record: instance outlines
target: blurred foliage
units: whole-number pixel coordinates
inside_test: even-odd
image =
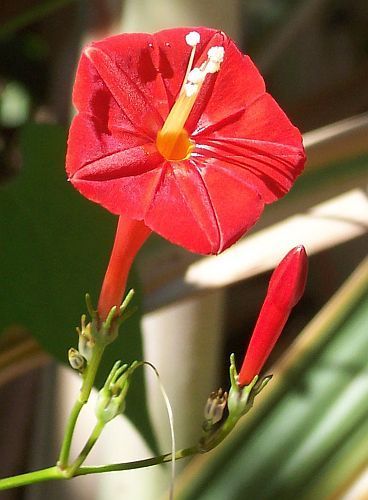
[[[15,14],[2,23],[0,30],[0,38],[5,38],[21,29],[42,19],[75,0],[40,0],[42,1],[32,3],[25,6],[20,5]],[[14,8],[14,1],[13,6]]]
[[[30,98],[25,88],[16,82],[10,82],[6,84],[0,97],[0,123],[6,127],[17,127],[24,124],[28,120],[30,105]]]
[[[45,349],[62,362],[66,363],[68,348],[77,344],[75,327],[79,325],[81,313],[85,312],[84,295],[88,291],[96,302],[114,236],[115,221],[112,215],[81,197],[65,180],[64,161],[66,138],[65,131],[59,126],[29,124],[23,128],[20,141],[23,166],[20,174],[0,189],[1,216],[0,221],[0,278],[2,293],[0,304],[0,331],[12,325],[21,325],[30,331]],[[142,358],[142,345],[139,322],[139,314],[135,314],[123,325],[118,339],[108,347],[97,381],[99,387],[117,358],[127,362]],[[145,404],[143,373],[137,372],[127,406],[127,412],[144,436],[153,442]],[[134,280],[134,288],[139,292],[133,301],[135,305],[140,302],[139,288]]]

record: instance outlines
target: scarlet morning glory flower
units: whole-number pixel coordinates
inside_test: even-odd
[[[300,245],[292,249],[279,264],[273,273],[270,281],[266,297],[262,307],[249,345],[239,375],[238,381],[240,386],[244,386],[250,384],[255,376],[259,374],[281,333],[284,327],[292,309],[300,299],[304,292],[306,282],[308,266],[307,256],[304,247]]]
[[[85,196],[116,214],[138,221],[169,240],[192,251],[205,254],[221,252],[241,237],[258,219],[265,205],[283,196],[290,188],[303,167],[305,158],[300,134],[274,100],[265,90],[264,81],[248,56],[242,54],[231,39],[222,32],[207,28],[176,28],[152,34],[122,34],[91,44],[84,49],[77,72],[73,95],[73,100],[78,112],[72,123],[68,140],[67,171],[71,182]]]

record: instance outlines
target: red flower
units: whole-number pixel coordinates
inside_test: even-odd
[[[248,56],[244,56],[224,33],[206,28],[196,28],[195,33],[181,27],[152,34],[123,34],[94,43],[85,48],[78,67],[73,96],[78,113],[72,124],[68,141],[67,170],[71,182],[85,196],[116,214],[143,221],[145,225],[171,241],[197,253],[219,253],[235,242],[256,222],[266,204],[275,201],[288,191],[303,167],[305,158],[300,134],[265,89],[263,80]]]
[[[303,246],[297,246],[289,252],[279,264],[273,273],[270,281],[266,297],[262,307],[249,345],[239,375],[238,383],[242,386],[247,385],[252,381],[255,376],[259,374],[281,333],[293,307],[297,304],[304,292],[307,277],[308,263],[306,252]]]

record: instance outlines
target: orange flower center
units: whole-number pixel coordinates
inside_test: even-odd
[[[187,132],[183,127],[178,133],[175,131],[170,131],[163,134],[162,130],[158,132],[156,140],[156,145],[157,149],[164,158],[169,161],[174,161],[185,160],[189,158],[192,152],[195,147],[195,143],[191,140]]]
[[[224,57],[224,51],[223,47],[212,47],[208,52],[208,59],[199,67],[192,68],[196,47],[200,40],[200,35],[196,32],[191,32],[186,35],[186,41],[192,48],[185,77],[177,99],[167,117],[162,128],[158,133],[156,139],[156,147],[160,154],[168,161],[175,161],[188,159],[195,147],[195,143],[190,137],[184,126],[190,114],[204,81],[206,75],[212,73],[216,73],[219,69]]]

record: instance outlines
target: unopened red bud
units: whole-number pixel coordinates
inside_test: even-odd
[[[307,277],[308,262],[306,253],[304,247],[300,245],[290,251],[277,267],[272,275],[269,285],[266,297],[261,310],[240,372],[238,381],[241,386],[248,385],[261,370],[271,352],[283,329],[292,309],[300,299],[304,291]]]

